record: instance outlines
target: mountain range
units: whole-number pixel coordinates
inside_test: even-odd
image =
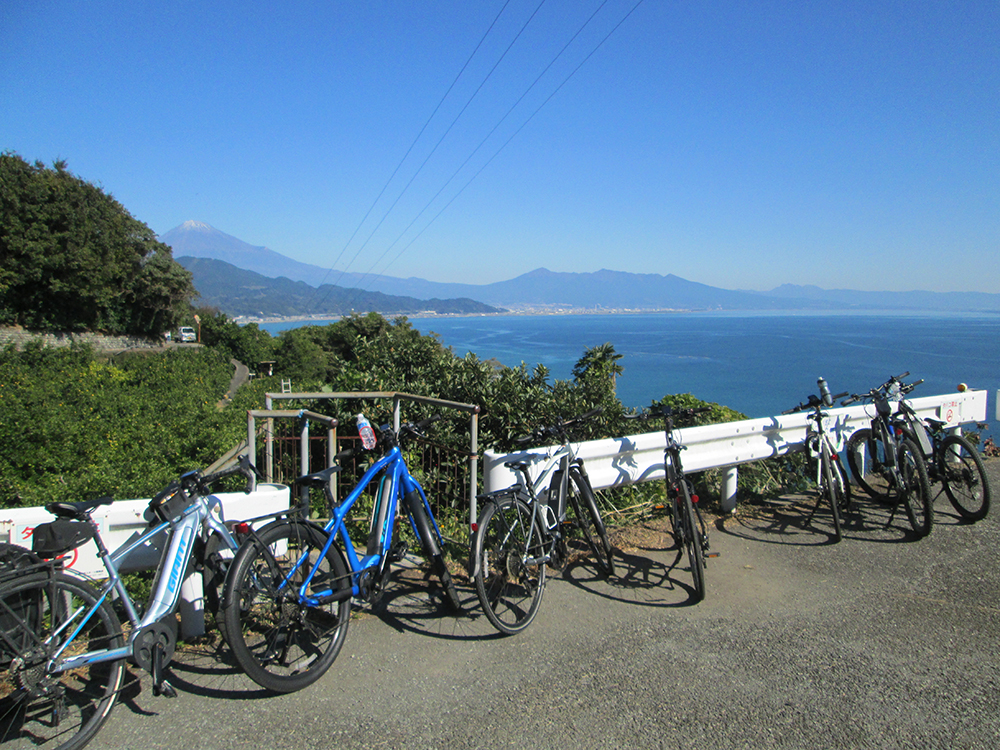
[[[355,309],[394,313],[437,310],[461,313],[484,313],[501,309],[541,311],[574,310],[841,310],[850,309],[962,311],[1000,311],[1000,294],[827,290],[814,286],[782,285],[768,292],[722,289],[684,279],[675,275],[639,274],[608,270],[585,273],[562,273],[540,268],[509,280],[482,285],[435,282],[418,278],[401,278],[341,272],[303,263],[262,246],[253,246],[201,222],[189,221],[160,236],[160,241],[172,247],[176,260],[194,273],[194,282],[205,303],[214,305],[230,315],[295,315],[328,312],[314,307],[319,297],[331,301],[330,307],[341,310],[345,302]]]

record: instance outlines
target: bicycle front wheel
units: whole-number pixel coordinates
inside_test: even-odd
[[[278,522],[267,527],[242,545],[232,565],[223,604],[226,637],[238,663],[250,678],[266,689],[280,693],[289,693],[305,688],[321,677],[337,657],[345,639],[349,623],[351,586],[346,565],[339,549],[333,544],[321,560],[319,555],[326,540],[325,532],[310,524],[298,522]],[[333,595],[317,606],[308,606],[299,596],[301,585],[318,560],[320,565],[308,589],[309,595],[332,589]]]
[[[849,439],[846,446],[847,463],[851,473],[858,485],[873,499],[884,504],[890,504],[890,481],[884,458],[885,443],[880,440],[871,441],[872,431],[869,427],[854,432]]]
[[[690,495],[686,484],[686,480],[682,479],[674,506],[675,535],[686,553],[688,558],[693,584],[693,604],[704,600],[706,593],[705,570],[706,565],[700,527]]]
[[[404,497],[413,526],[416,531],[427,558],[431,564],[432,571],[438,578],[444,591],[447,603],[454,612],[462,611],[461,601],[444,557],[444,542],[427,501],[419,490],[413,490]]]
[[[62,672],[48,673],[47,663],[58,650],[64,658],[100,650],[124,647],[120,622],[107,601],[101,601],[98,592],[88,584],[64,573],[37,573],[9,581],[0,588],[0,745],[4,748],[46,748],[50,750],[75,750],[84,746],[95,736],[112,711],[125,674],[124,660],[86,665]],[[70,643],[66,640],[92,608],[93,614]]]
[[[506,634],[515,634],[525,629],[535,617],[542,599],[546,576],[546,566],[539,532],[532,520],[533,511],[528,505],[511,494],[486,502],[479,519],[472,551],[475,564],[475,586],[480,603],[487,618],[499,632]]]
[[[570,475],[573,484],[569,485],[570,503],[576,516],[576,525],[594,555],[597,567],[605,575],[610,576],[614,574],[614,564],[611,544],[592,489],[588,479],[577,470],[571,468]]]
[[[821,457],[823,486],[820,491],[829,503],[831,508],[834,533],[834,541],[838,542],[842,540],[841,510],[844,505],[844,498],[840,478],[839,470],[835,469],[829,446],[823,441]],[[837,476],[833,476],[836,470]]]
[[[919,448],[910,439],[903,439],[898,448],[898,465],[900,484],[897,488],[897,501],[904,503],[906,512],[911,525],[918,536],[923,537],[930,533],[933,521],[933,510],[926,467]]]
[[[959,435],[949,435],[942,440],[936,455],[937,468],[946,494],[958,513],[968,521],[979,521],[987,516],[990,505],[990,488],[983,463],[974,446],[965,438]]]

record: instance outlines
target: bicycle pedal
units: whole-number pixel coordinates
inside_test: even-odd
[[[158,696],[162,695],[168,698],[176,698],[177,694],[176,690],[167,680],[162,680],[158,685],[154,683],[153,688],[153,692],[154,696]]]
[[[721,553],[717,552],[705,552],[704,555],[705,558],[716,558],[721,556]]]
[[[408,546],[405,542],[401,541],[394,546],[390,552],[388,559],[390,563],[398,562],[404,559],[408,551]]]

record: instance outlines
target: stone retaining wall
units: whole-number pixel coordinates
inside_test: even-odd
[[[163,345],[163,342],[135,336],[113,336],[94,333],[45,333],[26,330],[20,328],[0,327],[0,350],[12,344],[19,350],[31,341],[41,339],[47,347],[65,347],[75,343],[88,344],[99,350],[108,351],[118,351],[135,348],[157,348]]]

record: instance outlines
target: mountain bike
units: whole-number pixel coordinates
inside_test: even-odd
[[[886,393],[888,399],[898,398],[896,411],[892,416],[892,423],[897,435],[904,435],[920,448],[925,462],[929,482],[941,482],[948,499],[965,520],[976,521],[983,519],[989,511],[991,496],[990,486],[984,466],[978,452],[971,442],[960,434],[946,434],[944,421],[928,417],[921,419],[904,397],[923,381],[919,380],[908,384],[902,381],[909,372],[891,378],[876,390]],[[887,490],[884,474],[876,463],[868,459],[871,429],[865,428],[854,433],[848,443],[847,455],[848,463],[858,482],[873,499],[885,501]]]
[[[705,572],[708,557],[717,557],[718,553],[709,553],[709,540],[706,526],[698,505],[698,498],[685,474],[680,453],[686,448],[677,439],[674,432],[674,418],[689,418],[701,413],[710,411],[712,407],[700,407],[676,409],[666,405],[653,405],[650,410],[633,415],[625,415],[630,419],[663,418],[665,435],[664,464],[667,503],[672,525],[672,533],[677,550],[677,556],[671,568],[677,565],[683,554],[687,555],[693,582],[694,603],[702,601],[706,594]]]
[[[374,449],[380,454],[341,504],[335,501],[331,484],[341,467],[337,464],[295,481],[301,487],[321,487],[333,515],[324,527],[303,518],[280,520],[248,535],[235,557],[227,580],[222,611],[229,643],[240,666],[259,685],[274,692],[288,693],[303,689],[321,677],[335,660],[346,638],[352,597],[375,603],[385,588],[392,564],[404,558],[408,545],[396,533],[397,514],[405,513],[454,611],[461,611],[461,603],[443,556],[444,541],[422,488],[407,468],[399,443],[409,437],[423,437],[423,432],[435,417],[416,424],[406,423],[396,432],[387,426],[381,427]],[[348,514],[370,486],[374,489],[375,497],[366,545],[360,556],[347,529]],[[338,453],[338,461],[356,452],[358,448]]]
[[[569,544],[575,532],[579,532],[601,573],[608,576],[614,573],[612,550],[584,464],[570,441],[571,428],[601,413],[600,408],[575,418],[540,428],[514,442],[534,444],[554,437],[560,442],[558,447],[543,454],[534,454],[531,460],[505,462],[505,466],[519,473],[523,480],[507,488],[479,496],[482,508],[473,533],[470,562],[478,599],[488,620],[503,634],[514,634],[526,629],[537,613],[544,591],[547,563],[559,568],[565,565],[571,552]],[[531,464],[537,461],[544,463],[535,480],[531,475]]]
[[[840,460],[838,448],[826,427],[826,420],[829,415],[824,409],[832,407],[835,400],[847,396],[848,392],[831,395],[824,380],[820,377],[819,381],[821,396],[810,395],[807,401],[782,413],[789,414],[809,409],[813,412],[807,416],[811,423],[808,425],[805,446],[806,453],[816,466],[816,482],[819,497],[806,522],[810,524],[820,506],[826,501],[830,508],[834,532],[833,539],[838,543],[842,538],[842,515],[850,509],[851,499],[850,485]]]
[[[857,430],[848,441],[846,453],[848,464],[856,481],[872,498],[894,508],[887,524],[891,524],[900,506],[904,508],[914,532],[921,537],[930,533],[933,522],[933,512],[928,475],[921,448],[894,422],[892,400],[899,398],[898,378],[893,377],[881,385],[863,394],[852,394],[841,403],[847,405],[862,401],[869,401],[875,406],[875,414],[871,416],[870,427]]]
[[[87,744],[105,723],[123,687],[126,658],[152,675],[154,694],[172,697],[177,693],[163,675],[177,642],[176,610],[182,584],[192,563],[205,567],[206,599],[222,579],[222,559],[209,551],[220,544],[234,551],[239,546],[221,517],[219,499],[210,496],[211,487],[231,474],[244,474],[251,489],[254,472],[245,456],[236,466],[210,475],[187,472],[152,499],[149,506],[154,518],[148,530],[110,554],[91,515],[96,508],[112,502],[110,497],[81,502],[58,502],[45,506],[57,519],[33,530],[33,553],[5,551],[0,569],[0,743],[4,748],[43,747],[74,750]],[[132,551],[163,533],[168,535],[151,594],[142,615],[119,575],[119,564]],[[63,567],[63,555],[93,539],[109,578],[100,587]],[[130,625],[125,632],[111,599],[116,598]]]

